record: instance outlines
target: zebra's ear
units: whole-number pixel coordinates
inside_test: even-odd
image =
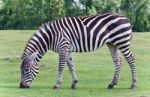
[[[20,59],[23,60],[23,56],[21,56]]]
[[[25,56],[21,56],[20,59],[23,60],[25,59]]]
[[[38,53],[38,52],[38,51],[31,54],[26,56],[22,56],[21,58],[22,60],[27,59],[31,60],[36,58]]]
[[[32,53],[32,54],[27,56],[27,58],[31,60],[36,58],[38,53],[39,52],[36,52]]]

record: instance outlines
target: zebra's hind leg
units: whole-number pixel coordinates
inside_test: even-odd
[[[131,89],[133,89],[137,87],[137,78],[136,69],[136,65],[134,57],[130,49],[129,45],[125,46],[123,46],[119,48],[125,58],[130,66],[132,75],[132,80]]]
[[[63,51],[60,51],[59,56],[59,60],[58,73],[58,77],[56,83],[53,88],[54,89],[58,89],[60,86],[62,82],[63,72],[65,65],[68,55],[68,51],[64,49]]]
[[[68,55],[68,57],[66,61],[70,71],[71,72],[73,81],[72,82],[71,89],[76,89],[77,84],[78,80],[75,69],[73,61],[71,54],[71,51]]]
[[[114,76],[112,82],[108,85],[108,89],[113,89],[115,84],[116,85],[117,85],[117,81],[118,82],[121,70],[121,58],[119,54],[119,49],[118,51],[117,47],[110,43],[107,44],[107,45],[110,51],[113,61],[115,65],[115,71]]]

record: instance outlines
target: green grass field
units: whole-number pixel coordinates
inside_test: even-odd
[[[5,31],[1,30],[0,33],[0,97],[150,97],[150,33],[134,33],[132,41],[132,50],[135,56],[137,65],[138,79],[138,88],[134,90],[129,89],[131,83],[131,79],[130,68],[122,56],[123,66],[120,80],[117,86],[112,90],[107,90],[107,86],[111,81],[113,76],[114,70],[114,66],[108,49],[105,44],[105,46],[98,50],[90,53],[73,53],[74,62],[76,65],[76,69],[78,76],[79,81],[78,86],[76,90],[71,90],[70,88],[72,80],[71,79],[71,75],[69,71],[67,66],[66,66],[64,74],[62,86],[59,90],[53,90],[52,88],[55,83],[57,76],[58,60],[58,54],[50,51],[45,55],[39,64],[40,72],[36,80],[34,80],[30,89],[19,89],[20,77],[20,66],[21,60],[19,59],[22,53],[24,48],[27,41],[31,36],[34,32],[33,30],[29,30],[24,31],[18,30],[11,30]]]

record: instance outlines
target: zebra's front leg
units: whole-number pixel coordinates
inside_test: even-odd
[[[78,80],[75,69],[73,61],[71,54],[71,51],[68,55],[68,57],[66,61],[70,71],[72,75],[72,82],[71,89],[76,89],[77,84]]]
[[[117,86],[117,82],[118,82],[121,70],[121,58],[119,54],[119,51],[116,46],[115,46],[108,44],[107,45],[110,51],[113,61],[115,65],[115,71],[114,76],[112,82],[108,85],[108,89],[113,89],[116,84]]]
[[[68,51],[63,51],[59,53],[59,60],[58,73],[58,77],[56,83],[53,88],[54,89],[58,89],[60,86],[62,82],[63,72],[67,58],[68,54]]]

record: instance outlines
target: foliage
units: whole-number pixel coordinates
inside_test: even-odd
[[[120,0],[100,0],[102,1],[98,0],[95,0],[94,4],[96,8],[98,13],[112,13],[110,12],[115,13],[119,13],[120,8],[119,10],[120,3]]]
[[[68,16],[66,17],[71,16],[79,16],[84,14],[82,13],[84,12],[80,11],[80,6],[73,0],[63,0],[66,2],[64,2],[65,16]]]
[[[85,11],[85,14],[88,15],[93,15],[97,13],[96,9],[94,5],[94,1],[92,0],[80,0],[80,3],[84,6],[85,10],[84,8]]]
[[[20,75],[20,71],[19,67],[21,63],[20,57],[23,51],[25,45],[28,39],[30,38],[34,31],[32,30],[21,30],[23,31],[17,30],[8,30],[6,31],[0,31],[0,74],[0,97],[149,97],[150,95],[150,83],[149,85],[150,67],[149,62],[150,54],[149,50],[150,46],[149,42],[150,40],[150,33],[134,33],[132,41],[132,50],[135,56],[137,65],[138,81],[138,88],[134,90],[129,89],[131,82],[131,76],[130,69],[127,63],[123,57],[122,58],[123,66],[120,79],[118,85],[112,90],[107,90],[107,86],[110,82],[113,76],[114,70],[114,65],[109,52],[108,48],[105,46],[96,51],[89,53],[73,53],[73,56],[79,81],[78,85],[76,90],[71,90],[70,88],[72,80],[71,75],[67,66],[66,67],[64,73],[62,87],[58,90],[53,90],[52,88],[57,78],[58,60],[58,54],[53,52],[49,51],[47,53],[42,59],[39,65],[39,74],[35,80],[34,80],[30,89],[19,89]]]
[[[59,18],[65,16],[65,14],[63,6],[64,0],[24,0],[26,1],[22,0],[5,0],[4,3],[5,4],[3,8],[0,12],[1,16],[0,17],[0,26],[3,27],[17,29],[36,29],[42,23],[51,19],[54,19]]]
[[[141,32],[146,31],[150,31],[150,20],[148,18],[150,15],[150,11],[148,10],[150,10],[149,6],[150,4],[150,0],[122,0],[121,5],[122,5],[121,8],[122,12],[129,18],[133,26],[133,30],[135,31],[139,31]]]
[[[0,29],[37,29],[42,23],[55,19],[66,16],[81,16],[98,14],[107,13],[117,13],[125,15],[128,17],[133,27],[133,31],[143,32],[144,31],[150,31],[150,9],[149,4],[150,6],[150,0],[78,0],[29,0],[1,0],[0,3]]]

